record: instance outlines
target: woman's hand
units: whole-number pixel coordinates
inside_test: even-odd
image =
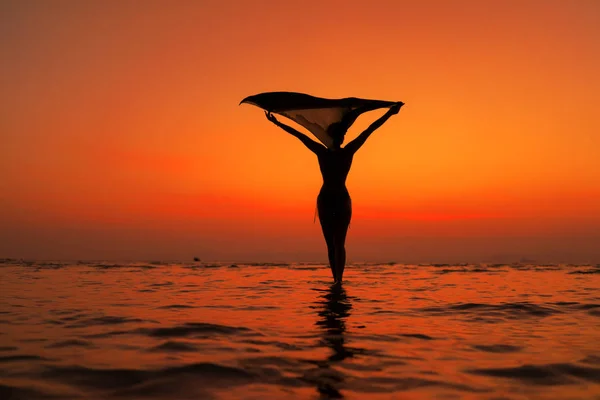
[[[404,104],[405,103],[399,102],[397,103],[391,107],[390,108],[388,112],[390,115],[394,115],[398,113],[400,109]]]
[[[275,124],[278,124],[279,121],[276,118],[271,112],[267,111],[265,111],[265,114],[268,120]]]

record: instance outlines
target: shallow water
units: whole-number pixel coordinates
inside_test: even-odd
[[[472,265],[352,265],[347,268],[343,290],[330,287],[329,269],[321,265],[291,264],[232,265],[228,264],[98,263],[25,262],[6,260],[0,264],[0,399],[176,399],[285,398],[412,399],[432,398],[455,399],[600,399],[600,266]]]

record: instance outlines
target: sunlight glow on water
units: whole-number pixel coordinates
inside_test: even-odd
[[[415,399],[436,397],[478,399],[501,398],[598,398],[600,391],[600,270],[599,266],[480,265],[350,265],[347,270],[343,289],[331,289],[329,269],[322,265],[293,264],[271,265],[124,263],[55,263],[0,261],[0,398],[33,399],[43,398],[80,399],[129,398],[133,399],[262,398],[391,398]]]

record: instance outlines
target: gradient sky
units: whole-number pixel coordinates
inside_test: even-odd
[[[355,206],[347,243],[349,261],[445,262],[474,261],[506,262],[526,258],[547,262],[600,262],[600,2],[594,0],[486,1],[143,1],[0,1],[0,257],[71,259],[165,259],[326,261],[326,252],[319,225],[312,222],[320,183],[317,160],[299,141],[269,123],[258,108],[237,103],[248,95],[269,91],[295,91],[333,98],[350,96],[405,101],[406,107],[373,135],[357,155],[347,183]],[[382,112],[363,114],[346,138],[352,139]]]

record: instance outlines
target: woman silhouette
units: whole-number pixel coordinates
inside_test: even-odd
[[[372,124],[355,139],[342,148],[345,134],[352,123],[364,110],[359,108],[348,114],[341,122],[333,124],[328,128],[328,133],[333,139],[333,145],[328,148],[313,140],[291,127],[279,122],[269,111],[265,112],[267,119],[276,125],[299,139],[310,150],[317,155],[320,169],[323,179],[323,184],[317,199],[317,206],[320,223],[327,246],[329,263],[335,283],[341,284],[346,260],[345,244],[346,236],[352,213],[350,196],[345,184],[352,162],[354,155],[374,131],[382,125],[393,115],[398,113],[403,103],[399,101],[389,109],[385,114]]]

